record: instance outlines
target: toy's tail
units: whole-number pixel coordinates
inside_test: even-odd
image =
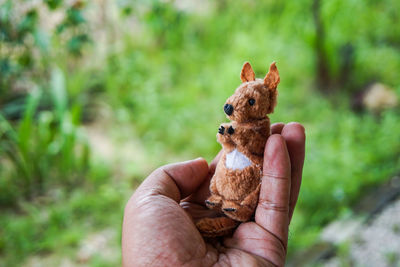
[[[238,222],[228,217],[222,216],[221,217],[211,218],[203,218],[196,222],[196,225],[202,236],[207,237],[216,237],[221,236],[228,235],[237,227],[240,222]]]

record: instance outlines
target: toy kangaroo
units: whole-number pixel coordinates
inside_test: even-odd
[[[277,87],[280,81],[279,74],[275,62],[271,64],[269,70],[264,79],[255,79],[255,74],[250,64],[246,62],[243,66],[240,76],[242,83],[232,96],[228,98],[223,108],[231,123],[224,123],[220,125],[216,138],[223,148],[223,153],[217,165],[215,173],[210,182],[210,188],[211,196],[205,201],[206,207],[222,212],[221,217],[211,218],[203,218],[195,224],[204,236],[221,236],[227,234],[240,223],[250,220],[254,213],[258,200],[261,183],[264,147],[270,134],[270,121],[267,114],[272,113],[276,104],[277,94]]]

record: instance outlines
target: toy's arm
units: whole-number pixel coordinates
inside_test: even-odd
[[[221,124],[218,130],[217,136],[217,140],[222,146],[224,150],[229,152],[229,151],[233,150],[236,146],[235,142],[233,141],[232,136],[234,134],[234,130],[232,124],[233,123],[225,123]]]

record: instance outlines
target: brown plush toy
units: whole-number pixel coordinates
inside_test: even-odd
[[[223,152],[210,183],[211,196],[205,201],[208,208],[222,212],[221,216],[213,218],[204,218],[195,223],[203,236],[221,236],[230,233],[239,223],[249,221],[254,213],[258,200],[261,184],[264,148],[267,140],[270,135],[270,121],[267,114],[272,113],[276,104],[277,94],[277,87],[280,81],[279,74],[275,62],[270,65],[269,71],[264,79],[255,79],[255,75],[250,64],[246,62],[243,67],[240,75],[242,82],[233,95],[227,99],[223,109],[231,123],[224,123],[220,125],[216,138],[223,148]]]

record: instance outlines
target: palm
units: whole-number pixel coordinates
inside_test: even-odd
[[[209,180],[213,173],[217,159],[208,168],[207,163],[203,160],[165,166],[151,174],[136,191],[127,205],[124,218],[122,246],[123,250],[123,261],[125,266],[139,266],[160,265],[177,266],[187,264],[191,266],[207,266],[218,265],[227,266],[276,265],[280,266],[284,264],[286,253],[288,227],[297,198],[300,185],[304,153],[304,130],[299,124],[289,124],[285,127],[279,124],[272,126],[273,133],[282,133],[273,136],[268,140],[265,153],[264,173],[259,202],[253,222],[242,223],[229,238],[204,240],[196,228],[193,221],[200,218],[216,216],[214,211],[208,210],[203,204],[209,193],[208,188]]]
[[[281,240],[274,235],[264,229],[255,222],[247,222],[240,225],[234,232],[232,237],[220,239],[221,238],[206,238],[205,242],[200,242],[201,249],[207,250],[206,256],[217,261],[213,262],[223,265],[228,263],[233,266],[264,266],[275,265],[274,262],[284,263],[286,250]],[[181,202],[181,206],[190,214],[193,219],[197,219],[215,216],[215,212],[201,205],[188,202]],[[199,234],[191,221],[187,222],[192,225],[186,235],[192,237]],[[181,246],[189,247],[192,242],[193,238],[187,238],[187,244]],[[201,262],[200,266],[207,266],[205,262]],[[200,249],[198,247],[193,249]],[[178,225],[175,226],[180,228]]]

